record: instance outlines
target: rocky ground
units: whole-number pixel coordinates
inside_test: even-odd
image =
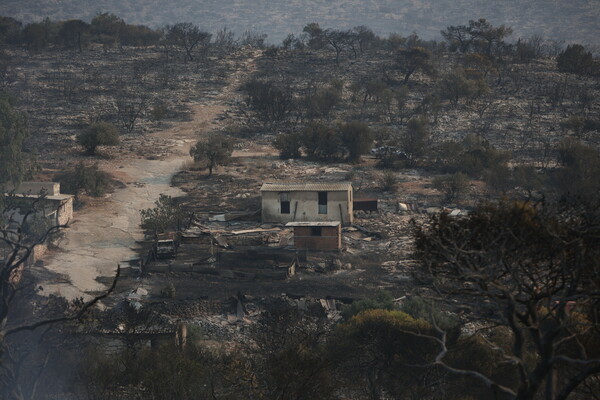
[[[166,63],[158,49],[133,52],[113,50],[107,56],[98,49],[83,54],[67,53],[59,61],[49,54],[16,53],[14,88],[24,92],[21,108],[31,113],[32,147],[37,150],[46,179],[52,179],[52,173],[82,160],[95,163],[123,184],[119,189],[79,211],[61,244],[47,259],[39,275],[45,278],[42,293],[75,298],[100,292],[110,280],[117,263],[140,258],[139,209],[151,207],[161,193],[177,196],[184,209],[203,221],[213,215],[231,212],[253,213],[260,208],[259,187],[266,181],[352,181],[356,197],[378,197],[380,210],[374,214],[357,213],[355,223],[376,236],[351,228],[343,230],[344,249],[340,254],[310,256],[295,276],[283,281],[235,279],[181,272],[155,272],[140,280],[133,268],[126,268],[115,296],[105,304],[116,309],[135,302],[167,318],[170,326],[179,319],[203,326],[209,325],[231,333],[252,322],[275,296],[301,307],[304,301],[320,304],[334,319],[345,301],[367,297],[378,289],[387,289],[397,298],[430,292],[411,257],[410,221],[425,222],[428,211],[439,211],[442,206],[458,207],[444,203],[441,194],[432,188],[433,172],[423,168],[394,171],[396,184],[392,190],[382,191],[382,171],[376,168],[377,159],[367,155],[359,164],[336,163],[327,164],[305,160],[280,160],[271,143],[276,134],[290,127],[261,125],[247,105],[239,86],[253,77],[274,74],[294,87],[306,87],[309,77],[321,85],[340,78],[344,83],[343,103],[335,109],[329,121],[362,118],[375,128],[402,129],[403,125],[387,120],[381,102],[369,102],[366,107],[352,100],[351,83],[360,77],[381,72],[380,60],[363,57],[337,68],[328,53],[268,56],[259,51],[245,49],[220,58],[208,57],[197,63]],[[431,141],[458,139],[476,132],[498,148],[511,151],[515,163],[543,162],[544,150],[568,133],[558,128],[559,121],[582,110],[594,118],[600,111],[600,104],[582,104],[582,90],[595,99],[600,89],[594,79],[569,76],[554,71],[554,60],[540,60],[527,65],[514,65],[502,72],[504,81],[487,97],[453,106],[444,102],[432,123]],[[87,158],[75,141],[76,133],[99,115],[118,124],[123,122],[118,103],[123,94],[131,107],[144,98],[148,103],[131,132],[122,134],[120,146],[101,148],[99,157]],[[219,168],[210,179],[189,160],[188,149],[200,137],[218,129],[236,140],[231,164]],[[417,73],[409,85],[407,109],[415,113],[437,78]],[[468,208],[490,195],[481,181],[471,180],[469,194],[459,208]],[[227,305],[233,296],[243,296],[250,309],[241,314]],[[269,228],[257,221],[227,223],[222,229]],[[150,110],[162,101],[169,111],[163,120],[154,120]],[[176,291],[172,298],[160,293],[170,284]],[[556,88],[564,92],[562,100],[552,97]],[[438,65],[443,71],[449,61],[441,58]],[[590,136],[584,139],[594,144],[596,137]],[[219,307],[204,308],[215,301]]]

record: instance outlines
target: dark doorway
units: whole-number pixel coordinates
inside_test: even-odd
[[[280,193],[280,204],[281,214],[290,214],[290,198],[289,193]]]
[[[321,214],[327,214],[327,205],[328,201],[327,196],[327,192],[318,192],[318,203],[319,209],[318,213]]]

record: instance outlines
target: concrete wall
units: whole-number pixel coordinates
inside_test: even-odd
[[[318,192],[284,192],[289,193],[290,203],[290,214],[281,214],[280,192],[262,192],[262,222],[275,222],[282,223],[304,221],[342,221],[343,225],[347,225],[353,223],[352,194],[352,190],[346,191],[327,192],[327,214],[319,214],[318,199]]]
[[[335,227],[321,227],[321,236],[312,236],[312,227],[294,227],[294,244],[296,249],[306,250],[338,250],[342,248],[341,233],[341,226]]]
[[[69,222],[73,220],[73,205],[74,199],[72,197],[63,202],[62,200],[57,212],[57,225],[65,225]]]
[[[43,199],[39,201],[34,198],[22,198],[21,201],[32,203],[36,201],[36,212],[28,217],[28,221],[31,221],[35,219],[46,218],[50,224],[57,225],[66,225],[68,222],[73,220],[73,196],[65,199],[59,200]],[[17,224],[22,224],[24,217],[20,209],[15,209],[8,213],[5,214],[5,218],[10,219]]]
[[[48,196],[60,195],[60,183],[52,182],[22,182],[18,187],[14,188],[14,191],[17,194],[26,194],[35,195],[39,194],[43,190],[45,190]]]

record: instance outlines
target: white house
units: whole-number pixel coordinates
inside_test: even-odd
[[[332,182],[330,183],[264,183],[261,188],[262,208],[262,221],[284,223],[302,221],[340,221],[344,226],[353,223],[353,189],[351,183],[345,182]]]

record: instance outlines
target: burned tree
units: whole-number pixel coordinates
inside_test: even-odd
[[[176,46],[182,47],[185,51],[185,61],[194,61],[193,53],[194,49],[199,46],[207,46],[212,36],[211,34],[200,30],[200,28],[190,23],[179,23],[172,26],[167,26],[165,37],[166,41]]]
[[[20,300],[31,301],[25,294],[33,285],[33,281],[25,278],[27,269],[31,262],[35,249],[68,225],[64,224],[51,224],[41,230],[29,228],[35,221],[40,222],[45,218],[42,205],[46,197],[43,191],[35,197],[26,199],[21,196],[10,193],[6,194],[1,191],[0,196],[0,379],[0,397],[8,399],[23,399],[27,393],[29,398],[34,398],[37,390],[38,383],[50,356],[50,350],[46,349],[46,355],[37,355],[41,357],[41,368],[36,372],[32,371],[24,372],[24,362],[31,352],[31,346],[38,346],[44,338],[49,328],[58,324],[78,320],[99,301],[105,298],[114,290],[120,271],[118,266],[112,285],[104,294],[97,296],[86,302],[80,299],[69,302],[61,297],[52,297],[48,302],[51,306],[42,313],[42,319],[36,316],[25,316],[21,309]],[[31,343],[32,337],[39,338]]]
[[[584,383],[596,385],[600,367],[600,350],[597,339],[600,326],[598,318],[599,291],[598,261],[600,257],[600,216],[596,203],[569,202],[565,201],[559,204],[511,203],[488,204],[481,206],[467,217],[457,219],[445,214],[431,217],[430,228],[415,227],[417,256],[432,275],[437,288],[441,293],[460,295],[459,299],[472,307],[486,325],[506,327],[510,333],[507,346],[497,343],[484,334],[480,338],[514,368],[516,379],[509,384],[502,384],[474,370],[455,368],[443,360],[448,351],[445,332],[437,328],[438,334],[429,336],[441,348],[432,365],[440,366],[453,373],[474,378],[498,394],[513,399],[533,399],[545,390],[547,399],[559,400],[566,399]]]
[[[134,129],[139,119],[146,112],[148,104],[148,97],[144,94],[138,96],[125,90],[124,92],[118,93],[116,99],[115,103],[117,114],[117,118],[122,127],[127,133],[131,133]]]

